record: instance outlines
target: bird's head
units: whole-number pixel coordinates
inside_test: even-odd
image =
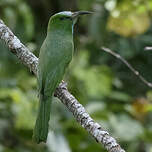
[[[68,11],[64,11],[62,12],[56,13],[55,15],[51,16],[48,26],[48,29],[52,28],[50,27],[55,28],[62,28],[62,29],[66,28],[73,27],[73,26],[76,22],[79,16],[89,14],[93,13],[92,12],[86,11],[80,11],[74,12]]]

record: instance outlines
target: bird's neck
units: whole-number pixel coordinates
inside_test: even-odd
[[[52,23],[48,25],[48,26],[47,36],[53,36],[53,35],[57,37],[63,38],[64,39],[68,39],[66,38],[73,40],[73,27],[74,27],[72,23],[67,24],[63,24],[59,23],[58,24],[56,23]]]
[[[66,29],[64,26],[61,30],[60,28],[55,29],[57,28],[49,30],[47,33],[47,37],[48,37],[59,40],[59,39],[64,40],[69,40],[73,41],[73,31],[72,26],[70,29]]]

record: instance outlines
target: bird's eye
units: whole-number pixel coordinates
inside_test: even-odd
[[[62,17],[61,16],[60,20],[64,20],[66,18]]]
[[[63,20],[67,19],[72,20],[72,18],[70,17],[61,17],[60,20]]]
[[[67,19],[72,20],[72,18],[70,17],[64,17]]]

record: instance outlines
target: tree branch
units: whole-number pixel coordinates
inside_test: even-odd
[[[152,50],[152,46],[148,46],[144,48],[145,51],[149,51],[150,50],[151,51]]]
[[[127,62],[127,60],[126,60],[121,56],[108,48],[102,47],[101,49],[106,52],[109,53],[115,57],[120,60],[134,73],[143,83],[149,87],[151,87],[152,89],[152,83],[148,82],[138,71],[134,69],[132,65]]]
[[[57,89],[56,88],[55,94],[61,101],[73,114],[78,123],[84,128],[95,138],[97,142],[101,143],[107,150],[109,152],[125,152],[116,141],[113,137],[111,137],[107,131],[103,130],[100,125],[93,120],[86,111],[84,107],[80,104],[74,96],[69,93],[66,86],[65,87],[65,83],[61,83]],[[29,71],[33,71],[36,76],[37,74],[37,72],[38,58],[28,50],[28,48],[23,45],[20,41],[4,23],[1,19],[0,22],[0,39],[4,41],[5,41],[6,44],[11,52],[16,55],[19,60],[31,70]]]

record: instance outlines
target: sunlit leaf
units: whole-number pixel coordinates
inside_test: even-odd
[[[135,36],[139,34],[141,34],[147,31],[150,25],[150,19],[148,13],[147,11],[146,13],[146,6],[141,4],[136,6],[133,2],[123,1],[125,3],[122,3],[111,12],[111,16],[109,18],[108,22],[108,26],[109,30],[111,30],[123,36]],[[116,15],[116,12],[120,12],[118,13]],[[142,21],[141,19],[142,17]]]

